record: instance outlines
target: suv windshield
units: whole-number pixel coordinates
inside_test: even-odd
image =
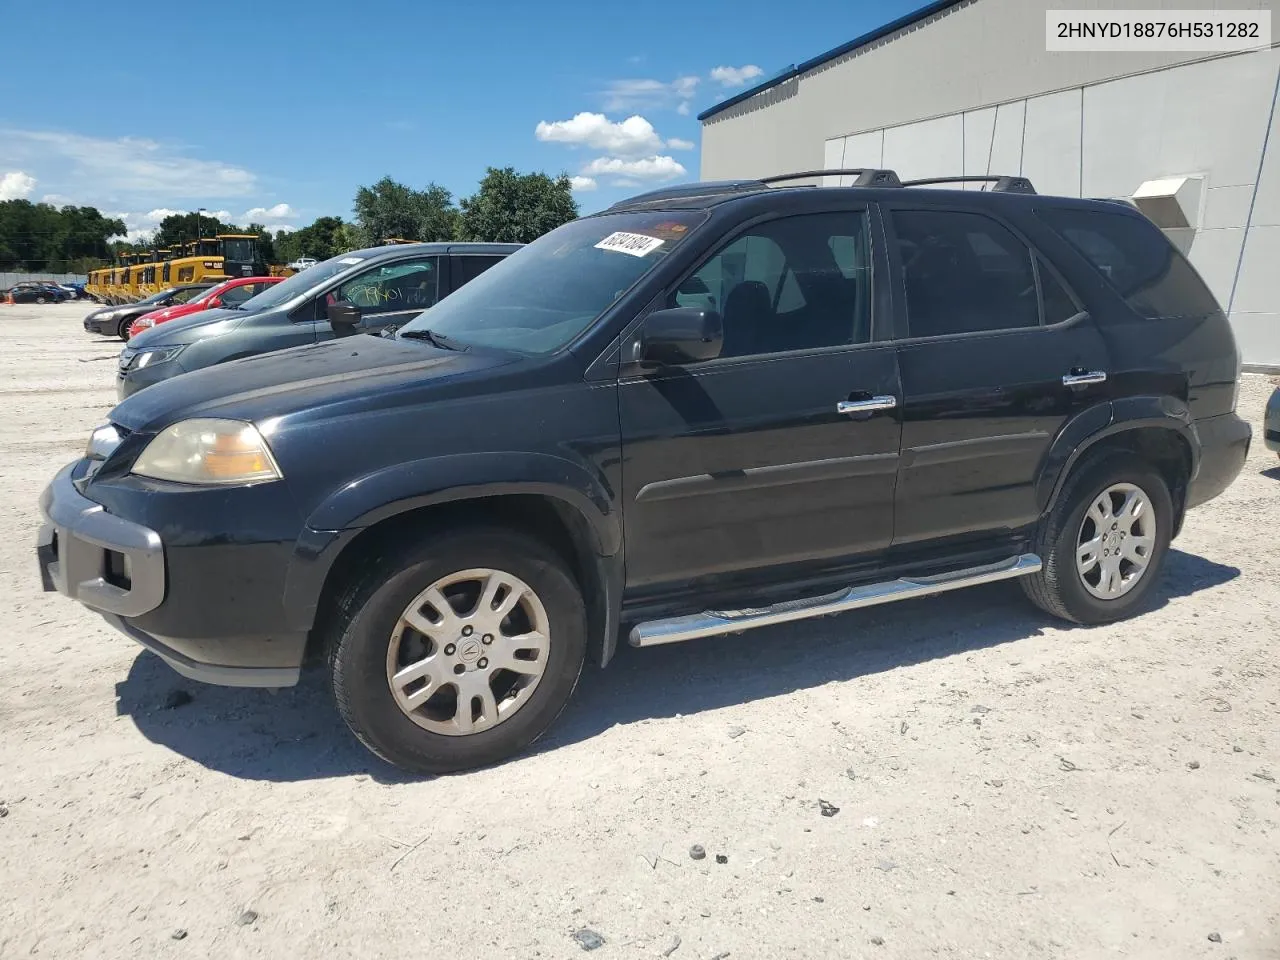
[[[269,287],[261,293],[250,298],[238,306],[241,310],[253,312],[276,307],[341,274],[349,272],[361,265],[371,255],[364,253],[350,253],[339,255],[309,268]]]
[[[666,211],[609,214],[573,221],[545,235],[506,258],[401,328],[401,334],[426,329],[460,343],[538,354],[555,352],[574,339],[706,220],[704,212]]]

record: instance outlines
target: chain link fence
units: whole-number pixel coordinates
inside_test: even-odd
[[[5,290],[16,284],[27,281],[48,281],[58,283],[76,283],[83,284],[87,282],[86,274],[62,273],[34,272],[6,272],[0,271],[0,290]]]

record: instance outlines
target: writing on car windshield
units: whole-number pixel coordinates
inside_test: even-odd
[[[500,262],[404,326],[400,333],[412,336],[415,331],[430,330],[462,345],[486,346],[534,354],[553,353],[571,342],[695,231],[706,217],[702,211],[611,213],[578,220],[557,228]]]

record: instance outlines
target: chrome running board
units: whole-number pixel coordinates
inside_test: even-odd
[[[630,632],[629,643],[636,647],[645,647],[743,631],[748,629],[822,616],[1028,575],[1040,571],[1043,563],[1036,554],[1024,554],[1000,562],[931,576],[903,578],[844,589],[823,596],[782,602],[767,607],[736,610],[707,611],[700,614],[638,623]]]

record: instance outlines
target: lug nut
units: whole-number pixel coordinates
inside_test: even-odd
[[[463,627],[462,632],[463,636],[470,636],[473,632],[473,628],[469,625]]]
[[[444,648],[444,654],[450,656],[454,654],[456,650],[456,646],[453,644],[447,644]]]
[[[454,673],[459,675],[465,672],[466,667],[462,664],[456,664],[453,669]]]
[[[493,636],[490,634],[485,634],[482,638],[482,643],[489,646],[493,641]]]
[[[482,669],[488,667],[488,662],[487,658],[482,657],[477,661],[477,666]]]

